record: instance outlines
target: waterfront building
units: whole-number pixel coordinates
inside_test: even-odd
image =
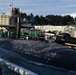
[[[40,26],[42,25],[35,25],[35,29],[38,30],[44,31],[47,32],[49,31],[54,32],[54,31],[58,33],[60,32],[63,33],[67,33],[71,35],[69,36],[76,38],[76,27],[72,25],[68,26],[69,25],[63,26],[62,25],[60,26],[48,25]]]
[[[3,13],[1,14],[0,15],[0,25],[9,25],[10,23],[10,19],[11,13],[5,13],[7,14]],[[5,31],[6,31],[8,30],[4,27],[0,27],[0,30]]]
[[[35,29],[43,31],[52,31],[65,32],[70,32],[76,28],[74,26],[70,26],[66,25],[67,26],[61,26],[63,25],[59,26],[49,25],[40,26],[42,25],[35,25]]]
[[[10,16],[12,15],[8,14],[2,13],[4,14],[0,14],[0,25],[9,25],[10,21],[8,20],[10,20]]]

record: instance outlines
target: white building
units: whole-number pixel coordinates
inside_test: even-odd
[[[47,25],[43,26],[35,26],[35,29],[38,29],[44,31],[58,31],[65,32],[67,26],[54,26],[50,25]]]
[[[5,13],[7,14],[3,13],[1,14],[0,15],[0,25],[9,25],[10,21],[10,19],[11,13]],[[8,30],[4,27],[0,27],[0,30],[6,31]]]
[[[35,29],[43,31],[47,31],[45,32],[50,31],[55,31],[59,32],[68,33],[72,36],[70,37],[76,37],[76,27],[72,26],[54,26],[50,25],[46,25],[44,26],[35,26]]]
[[[48,25],[40,26],[42,25],[38,26],[35,25],[35,29],[45,31],[61,31],[62,32],[73,31],[76,27],[72,26],[58,26]]]

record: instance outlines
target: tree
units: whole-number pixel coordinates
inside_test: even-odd
[[[37,14],[34,18],[35,20],[35,24],[38,25],[40,24],[40,18]]]

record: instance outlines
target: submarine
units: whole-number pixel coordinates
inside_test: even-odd
[[[76,71],[76,51],[73,49],[69,48],[66,46],[53,42],[48,42],[37,40],[39,41],[31,40],[20,40],[10,39],[6,39],[0,38],[0,47],[4,48],[5,49],[10,50],[19,54],[26,58],[28,60],[29,60],[45,64],[50,65],[57,67],[58,67],[74,71]]]

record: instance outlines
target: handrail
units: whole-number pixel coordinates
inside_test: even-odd
[[[5,60],[1,58],[0,59],[0,63],[3,65],[5,65],[10,69],[22,75],[39,75],[31,71],[17,65]]]

